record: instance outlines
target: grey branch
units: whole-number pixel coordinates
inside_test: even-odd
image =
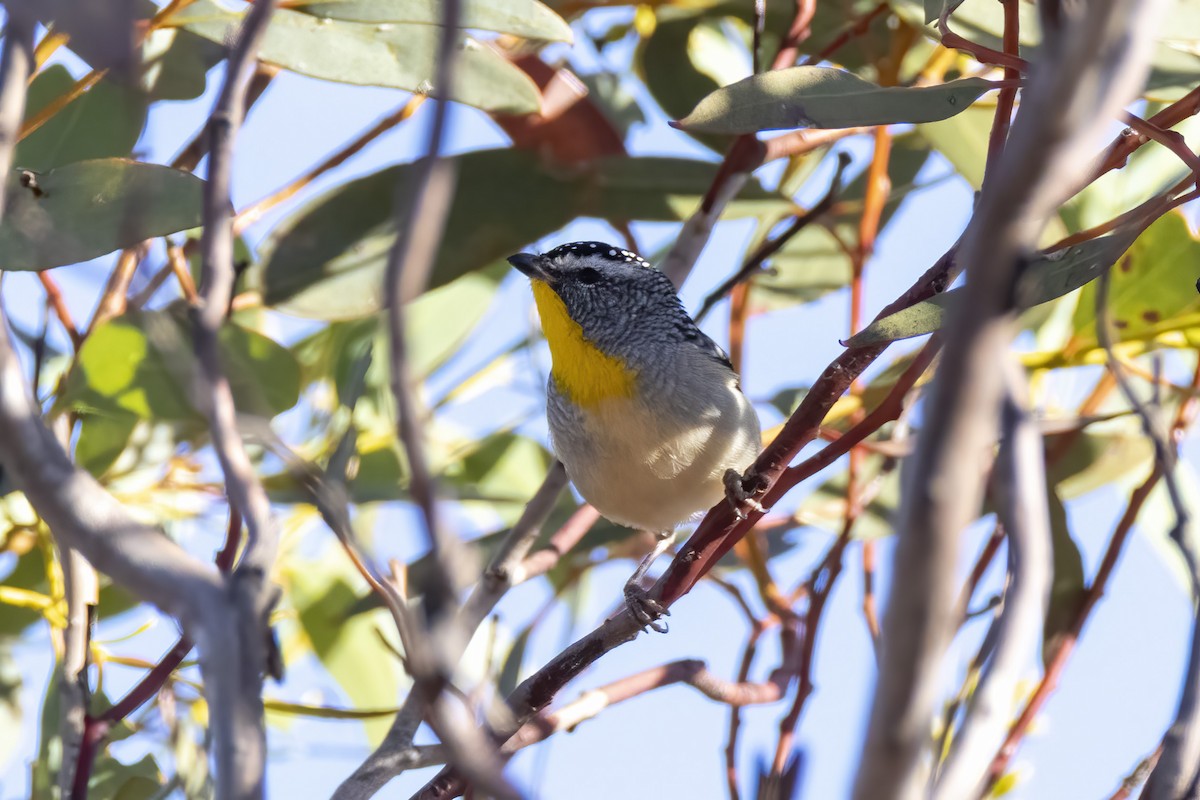
[[[508,590],[531,576],[525,565],[526,557],[567,482],[565,470],[557,460],[549,471],[545,480],[494,555],[468,599],[459,612],[458,623],[463,634],[459,639],[464,648],[470,637]],[[424,705],[417,692],[410,692],[383,743],[343,782],[334,795],[334,800],[363,800],[372,796],[390,780],[402,772],[425,765],[424,748],[413,746],[413,737],[421,721]],[[459,652],[450,654],[456,661],[463,653]]]
[[[405,305],[424,291],[436,260],[454,192],[455,176],[452,163],[441,157],[455,72],[461,10],[459,0],[444,0],[434,80],[435,108],[424,155],[412,185],[397,187],[397,239],[388,257],[384,293],[388,303],[391,385],[397,412],[397,432],[409,465],[410,491],[423,516],[433,565],[430,579],[421,587],[428,623],[425,630],[414,630],[407,645],[406,662],[416,684],[384,743],[364,763],[347,784],[379,758],[385,748],[399,744],[403,750],[411,745],[411,733],[425,714],[445,744],[453,762],[472,777],[483,793],[504,798],[519,796],[502,776],[502,764],[495,747],[462,712],[458,702],[447,702],[443,690],[472,633],[458,622],[458,588],[466,583],[471,559],[463,544],[443,524],[438,511],[437,489],[424,452],[423,431],[425,417],[407,357]]]
[[[921,797],[941,658],[955,627],[954,579],[959,537],[980,508],[984,475],[997,433],[1004,391],[1002,375],[1013,333],[1013,304],[1023,259],[1034,250],[1042,226],[1089,168],[1107,126],[1143,84],[1161,0],[1095,0],[1064,10],[1061,27],[1041,51],[1044,57],[1031,78],[996,171],[997,180],[986,189],[964,236],[961,259],[967,266],[966,297],[949,324],[946,351],[932,390],[899,515],[893,586],[884,623],[879,677],[853,796],[856,800]]]
[[[1003,413],[1001,445],[993,478],[998,513],[1008,535],[1009,577],[1002,610],[995,626],[994,651],[970,699],[963,722],[951,740],[952,744],[935,787],[934,800],[954,800],[982,795],[988,770],[994,754],[1003,742],[1009,726],[1011,705],[1022,670],[1038,652],[1053,576],[1053,562],[1046,495],[1042,440],[1038,426],[1024,407],[1027,387],[1022,369],[1010,360],[1007,366],[1007,396]]]
[[[218,768],[217,777],[218,796],[232,798],[262,798],[266,744],[261,695],[263,673],[266,665],[267,618],[276,598],[267,581],[277,550],[277,536],[266,494],[255,473],[240,436],[231,389],[219,357],[218,334],[225,321],[235,280],[230,190],[234,144],[246,112],[248,83],[255,69],[257,53],[277,0],[258,0],[247,13],[228,56],[224,82],[209,121],[209,161],[203,199],[204,228],[200,246],[201,266],[200,306],[195,313],[194,343],[198,362],[199,396],[231,502],[246,522],[249,540],[222,603],[236,620],[217,637],[198,636],[202,671],[210,692],[211,725]]]

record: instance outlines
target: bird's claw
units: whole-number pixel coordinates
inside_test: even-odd
[[[724,474],[723,479],[726,491],[726,498],[739,522],[747,519],[747,514],[743,507],[747,507],[760,514],[764,514],[768,511],[755,497],[767,489],[765,479],[752,470],[748,470],[744,475],[733,469],[728,469]]]
[[[628,609],[643,631],[651,629],[659,633],[668,633],[669,627],[666,622],[662,621],[662,617],[670,616],[670,611],[663,605],[649,596],[641,587],[632,582],[625,585],[624,592],[624,598]]]

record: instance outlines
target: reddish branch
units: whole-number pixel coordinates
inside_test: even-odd
[[[1091,177],[1089,184],[1108,172],[1121,168],[1126,164],[1128,159],[1136,150],[1149,141],[1149,137],[1137,134],[1131,130],[1126,130],[1110,145],[1103,160]],[[1184,120],[1200,112],[1200,87],[1198,87],[1147,120],[1147,122],[1162,130],[1170,129]]]
[[[503,750],[507,755],[541,741],[558,732],[572,729],[606,708],[666,686],[681,683],[691,686],[710,699],[734,708],[774,702],[781,698],[786,687],[795,674],[795,654],[785,650],[785,659],[763,683],[744,680],[729,681],[712,673],[703,661],[692,659],[679,660],[648,669],[585,693],[577,700],[555,711],[539,715],[528,722],[506,743]]]
[[[739,783],[736,758],[737,754],[737,745],[741,724],[740,707],[731,705],[728,732],[728,739],[725,751],[726,777],[730,800],[739,800]],[[737,680],[742,683],[747,680],[757,649],[759,639],[766,628],[756,621],[752,628],[743,652]]]
[[[953,4],[947,4],[937,22],[942,45],[948,48],[961,50],[971,55],[974,59],[982,64],[1004,67],[1008,78],[1015,74],[1025,74],[1030,70],[1030,63],[1010,52],[1001,52],[969,40],[952,31],[948,24],[948,18],[953,8]],[[1015,6],[1015,2],[1004,0],[1006,18],[1005,23],[1006,33],[1014,27],[1009,20],[1009,16],[1016,13],[1009,6]],[[1005,50],[1009,50],[1009,42],[1006,35]]]
[[[808,584],[808,604],[803,623],[803,631],[799,670],[799,684],[792,706],[779,723],[779,734],[771,775],[782,774],[794,749],[795,730],[806,701],[813,691],[812,668],[815,653],[816,635],[827,599],[842,569],[844,552],[850,540],[855,514],[849,514],[840,534],[822,561],[813,572]]]
[[[837,36],[818,52],[809,56],[801,62],[801,66],[807,66],[819,63],[829,58],[851,40],[865,34],[869,28],[871,22],[889,8],[890,4],[884,0],[852,22]]]
[[[47,299],[71,340],[74,347],[77,351],[83,339],[73,320],[64,298],[57,284],[47,272],[39,272],[38,277],[44,289]]]
[[[1007,85],[999,91],[996,109],[991,130],[986,159],[984,184],[993,175],[995,164],[1002,152],[1007,139],[1017,90],[1016,81],[1020,78],[1021,70],[1010,66],[1004,69],[1004,78]],[[1002,0],[1004,12],[1003,47],[1006,55],[1016,57],[1019,53],[1019,9],[1018,0]]]
[[[1127,111],[1124,115],[1125,120],[1134,131],[1150,140],[1156,141],[1169,149],[1179,157],[1192,173],[1194,179],[1200,180],[1200,158],[1189,148],[1183,135],[1176,131],[1166,130],[1153,123]]]

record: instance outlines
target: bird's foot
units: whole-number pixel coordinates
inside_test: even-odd
[[[631,579],[624,586],[624,598],[627,607],[643,631],[651,629],[659,633],[668,633],[669,627],[662,618],[670,615],[670,610],[649,596],[646,591],[635,580]]]
[[[727,469],[723,476],[727,499],[739,521],[748,518],[743,506],[747,507],[757,512],[765,514],[768,510],[755,498],[766,490],[767,486],[766,479],[751,468],[744,474],[739,473],[733,469]]]
[[[624,589],[624,598],[628,609],[643,631],[649,628],[660,633],[666,633],[669,629],[665,622],[660,622],[661,618],[670,614],[666,606],[649,597],[641,585],[641,581],[655,560],[669,548],[674,538],[673,531],[656,532],[656,542],[654,548],[641,561],[633,574],[626,583]]]

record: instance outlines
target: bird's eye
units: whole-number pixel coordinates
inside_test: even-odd
[[[577,273],[579,281],[588,285],[593,285],[599,282],[602,278],[601,273],[594,268],[589,267],[585,267]]]

